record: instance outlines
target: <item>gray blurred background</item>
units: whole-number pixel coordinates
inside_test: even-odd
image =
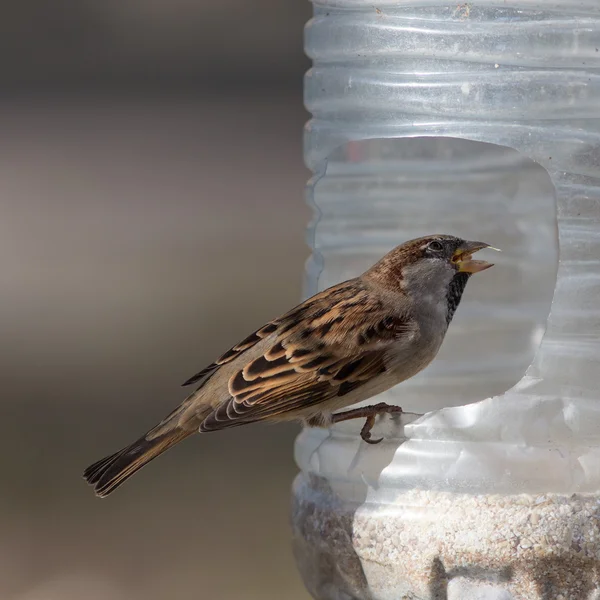
[[[161,458],[107,500],[97,500],[79,476],[86,465],[136,438],[185,398],[179,384],[245,335],[300,299],[303,262],[308,255],[303,236],[309,213],[303,202],[303,186],[308,174],[302,164],[301,132],[306,116],[302,107],[302,25],[311,16],[308,1],[254,0],[122,0],[35,1],[7,6],[0,27],[0,67],[3,82],[0,99],[0,260],[2,264],[1,371],[3,386],[1,430],[3,483],[0,499],[0,600],[145,600],[203,598],[230,600],[307,599],[291,556],[288,522],[289,488],[296,470],[291,455],[296,426],[255,426],[194,438]]]

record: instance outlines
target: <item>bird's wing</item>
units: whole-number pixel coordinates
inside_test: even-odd
[[[392,311],[359,280],[351,280],[314,296],[279,319],[270,323],[239,344],[194,378],[209,377],[222,365],[237,358],[240,366],[229,379],[228,385],[230,397],[205,418],[200,427],[200,431],[212,431],[302,410],[315,404],[347,394],[386,370],[385,357],[388,348],[403,338],[409,339],[416,332],[416,324],[410,319]],[[268,339],[268,347],[258,356],[250,351],[246,362],[241,355],[260,341]]]
[[[182,386],[187,386],[200,383],[199,389],[224,365],[230,364],[267,337],[272,336],[276,339],[286,334],[291,334],[294,327],[302,324],[303,318],[309,315],[314,319],[326,315],[328,308],[327,304],[345,299],[349,300],[354,294],[356,303],[361,298],[365,301],[365,295],[364,290],[357,280],[351,280],[330,288],[308,299],[278,319],[268,323],[241,341],[226,352],[215,361],[185,381]],[[352,308],[356,305],[352,304],[346,308]],[[337,306],[330,306],[331,311]]]

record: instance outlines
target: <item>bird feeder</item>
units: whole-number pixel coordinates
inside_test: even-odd
[[[421,235],[444,233],[485,241],[504,250],[493,268],[470,283],[437,359],[425,371],[368,403],[383,401],[404,407],[401,419],[381,418],[373,433],[385,441],[371,447],[358,436],[361,423],[347,422],[328,430],[305,428],[296,441],[296,459],[301,471],[293,487],[294,552],[307,588],[317,600],[596,600],[600,598],[600,74],[600,5],[597,0],[487,0],[461,4],[429,0],[318,0],[306,31],[306,49],[314,64],[305,81],[305,99],[312,116],[305,133],[305,159],[313,174],[307,195],[316,212],[309,234],[313,252],[307,266],[306,295],[361,273],[393,246]]]

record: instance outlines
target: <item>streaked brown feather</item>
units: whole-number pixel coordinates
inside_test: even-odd
[[[240,367],[230,378],[228,385],[231,396],[203,420],[200,431],[211,431],[274,417],[281,414],[301,411],[328,400],[347,394],[385,371],[385,356],[388,349],[401,336],[411,332],[414,325],[410,319],[390,314],[390,308],[374,296],[363,281],[354,279],[339,285],[313,297],[278,319],[276,330],[271,332],[273,340],[272,346]],[[239,356],[251,346],[237,350]],[[235,348],[224,355],[228,357]],[[357,343],[361,349],[357,354]]]

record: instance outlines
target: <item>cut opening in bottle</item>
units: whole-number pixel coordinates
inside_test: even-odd
[[[318,212],[312,227],[315,256],[308,266],[308,290],[317,291],[361,273],[394,246],[421,235],[444,233],[486,242],[503,250],[487,258],[497,265],[492,269],[472,277],[436,361],[418,375],[384,394],[384,401],[400,404],[407,412],[422,413],[448,406],[458,406],[501,394],[521,380],[534,357],[543,336],[556,282],[558,251],[555,190],[546,169],[511,148],[463,139],[442,137],[362,140],[345,144],[329,156],[324,174],[312,187],[309,194]]]

